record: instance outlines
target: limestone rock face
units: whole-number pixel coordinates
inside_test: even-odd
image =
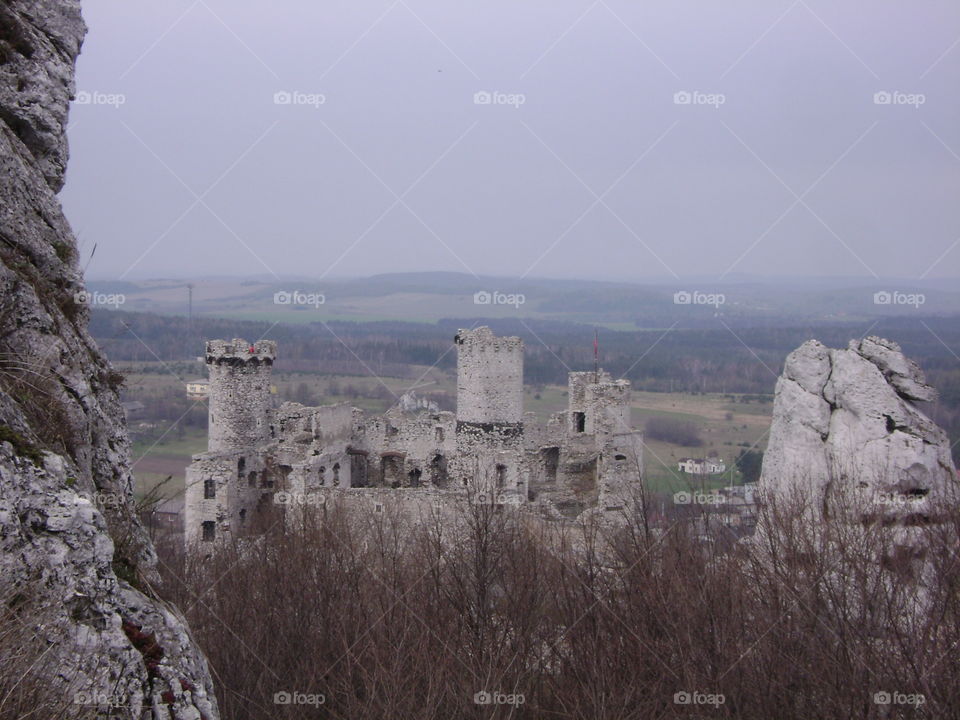
[[[87,332],[88,318],[75,241],[55,194],[63,184],[68,152],[65,135],[75,62],[85,31],[77,0],[7,0],[0,4],[0,305],[0,595],[34,596],[49,606],[54,615],[42,625],[65,665],[49,686],[113,697],[121,694],[125,708],[115,708],[112,717],[139,717],[150,708],[156,717],[212,720],[218,716],[206,663],[177,612],[155,599],[150,588],[157,580],[155,552],[133,509],[128,439],[118,396],[119,380]],[[77,707],[75,714],[89,713],[90,708]]]
[[[809,340],[787,357],[783,374],[777,382],[770,438],[762,469],[761,488],[768,499],[806,498],[815,507],[822,507],[827,490],[847,490],[864,514],[905,521],[928,520],[946,507],[954,506],[957,499],[957,480],[947,435],[916,406],[916,402],[933,400],[936,396],[916,364],[904,356],[898,344],[875,336],[850,342],[848,349],[829,349],[817,341]]]

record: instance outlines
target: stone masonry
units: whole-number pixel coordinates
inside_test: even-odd
[[[407,395],[388,412],[373,417],[346,404],[312,407],[290,402],[271,408],[270,375],[277,348],[273,342],[208,341],[205,359],[210,373],[209,451],[195,456],[186,474],[185,538],[188,545],[221,542],[301,516],[300,511],[323,506],[332,495],[380,508],[392,501],[424,511],[473,501],[515,506],[558,519],[575,517],[588,510],[613,515],[627,510],[641,483],[642,437],[630,427],[630,384],[603,371],[570,373],[569,407],[541,424],[523,408],[523,341],[518,337],[496,337],[488,327],[460,331],[454,339],[458,352],[456,413],[442,412]]]

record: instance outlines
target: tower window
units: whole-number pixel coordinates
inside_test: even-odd
[[[576,433],[581,433],[585,432],[586,421],[586,417],[585,413],[581,412],[574,412],[573,416],[575,429]]]
[[[207,542],[215,540],[216,526],[215,521],[204,521],[202,524],[202,539]]]
[[[505,487],[506,482],[507,468],[505,465],[499,464],[496,467],[496,482],[497,488],[501,488]]]
[[[204,482],[204,499],[214,499],[216,496],[216,482],[212,479],[205,479]]]

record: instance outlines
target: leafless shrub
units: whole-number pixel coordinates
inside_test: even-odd
[[[454,521],[412,522],[397,510],[368,514],[332,503],[295,533],[276,525],[266,534],[203,559],[161,549],[168,593],[185,611],[210,661],[225,718],[582,718],[947,718],[960,714],[957,522],[917,528],[913,541],[923,557],[908,553],[884,527],[837,521],[812,527],[800,512],[778,516],[776,530],[732,546],[707,539],[687,521],[648,532],[639,516],[617,531],[589,521],[576,528],[546,524],[509,509],[472,504]],[[277,704],[286,694],[302,704]]]

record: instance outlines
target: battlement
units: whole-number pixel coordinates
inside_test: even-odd
[[[206,343],[206,356],[210,385],[208,400],[209,417],[208,450],[216,452],[248,449],[266,441],[269,436],[268,415],[270,408],[270,380],[273,362],[276,355],[276,342],[264,340],[252,344],[242,339],[211,340]]]
[[[224,340],[210,340],[206,342],[205,360],[208,365],[234,365],[247,363],[272,365],[276,357],[277,346],[275,341],[265,340],[260,340],[252,344],[242,339],[236,338],[230,341]]]
[[[524,346],[522,338],[514,336],[497,337],[488,326],[483,326],[473,330],[467,329],[460,329],[454,339],[459,348],[460,352],[484,351],[501,352],[518,352],[522,354]]]

